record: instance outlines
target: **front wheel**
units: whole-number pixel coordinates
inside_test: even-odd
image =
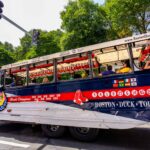
[[[41,127],[44,133],[48,136],[53,138],[57,138],[61,137],[64,133],[65,131],[65,127],[56,125],[41,125]]]
[[[76,139],[82,141],[86,141],[84,142],[88,141],[92,141],[98,136],[99,130],[99,129],[90,128],[80,127],[70,127],[69,129],[72,136]]]

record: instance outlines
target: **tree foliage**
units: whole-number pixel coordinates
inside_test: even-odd
[[[30,59],[36,57],[50,54],[61,51],[60,46],[60,39],[62,35],[62,31],[60,30],[50,31],[50,32],[39,30],[40,34],[40,35],[37,42],[37,46],[32,45],[32,38],[30,36],[26,35],[19,41],[21,41],[21,45],[16,48],[16,58],[19,60],[26,59]]]
[[[69,1],[68,5],[66,6],[64,11],[61,12],[62,26],[62,28],[65,32],[62,37],[61,40],[61,46],[62,50],[66,50],[79,47],[97,43],[100,42],[105,41],[106,33],[105,25],[105,21],[103,17],[103,14],[104,12],[98,4],[96,4],[91,0],[77,0],[75,1]]]
[[[60,46],[60,39],[62,35],[62,31],[61,30],[57,30],[55,31],[46,32],[42,32],[41,31],[40,36],[36,49],[36,52],[38,56],[40,56],[54,53],[59,52],[61,51]]]
[[[39,29],[40,35],[36,46],[32,45],[32,39],[30,36],[26,35],[20,39],[20,44],[18,47],[14,48],[11,44],[7,42],[3,43],[0,42],[0,65],[11,63],[15,61],[18,61],[26,59],[30,59],[36,57],[54,53],[62,51],[80,47],[89,45],[105,41],[110,40],[116,39],[128,36],[130,36],[134,33],[143,33],[147,32],[150,27],[150,21],[146,20],[146,13],[150,11],[150,0],[105,0],[105,4],[101,6],[101,5],[97,4],[92,0],[69,0],[68,4],[60,14],[62,21],[61,29],[50,31],[43,31]],[[28,33],[32,34],[32,30]]]
[[[106,12],[107,15],[106,16],[108,25],[111,32],[109,32],[110,34],[111,35],[107,35],[111,38],[119,38],[131,35],[134,33],[143,33],[147,32],[150,22],[146,20],[146,11],[147,13],[150,9],[150,1],[148,0],[106,0],[106,2],[104,8]]]
[[[8,42],[3,44],[3,43],[0,42],[0,66],[7,64],[12,63],[16,61],[14,58],[15,58],[14,54],[12,52],[14,51],[13,46],[9,43]]]

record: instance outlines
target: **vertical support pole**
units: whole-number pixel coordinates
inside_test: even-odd
[[[92,55],[92,51],[90,51],[89,50],[88,55],[89,69],[89,74],[90,78],[93,78],[93,68]]]
[[[128,50],[130,62],[131,69],[133,70],[134,73],[134,69],[133,56],[132,47],[132,43],[129,43],[128,46]]]
[[[26,65],[26,86],[30,85],[29,84],[29,65]]]
[[[54,68],[53,73],[53,78],[55,79],[53,79],[55,83],[58,81],[57,74],[57,59],[53,59],[53,63],[54,67],[53,70]]]

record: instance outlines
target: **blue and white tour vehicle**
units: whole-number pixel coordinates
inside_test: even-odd
[[[39,57],[24,61],[6,65],[1,67],[0,74],[0,120],[4,121],[21,122],[35,124],[41,124],[43,131],[50,137],[61,137],[67,127],[74,138],[84,141],[89,141],[94,139],[98,135],[99,129],[128,129],[137,127],[149,123],[150,119],[150,70],[140,66],[140,59],[142,58],[146,65],[149,60],[149,53],[143,53],[142,46],[149,47],[150,32],[144,34],[112,41],[97,44],[49,55]],[[114,73],[123,66],[121,61],[128,60],[132,71],[127,73],[119,73],[103,76],[99,75],[105,70],[108,65],[112,66]]]

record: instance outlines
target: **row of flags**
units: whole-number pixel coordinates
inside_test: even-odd
[[[125,79],[114,80],[113,82],[113,86],[114,88],[119,87],[126,87],[133,86],[137,86],[137,82],[136,78],[127,78]]]

